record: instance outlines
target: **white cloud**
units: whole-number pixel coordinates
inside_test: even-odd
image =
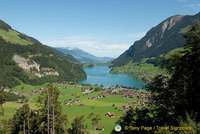
[[[195,11],[200,11],[200,3],[196,4],[188,4],[183,6],[189,8]]]
[[[103,47],[106,49],[115,50],[116,49],[120,49],[125,50],[129,48],[131,44],[109,44]]]
[[[40,39],[41,42],[49,46],[54,47],[75,47],[79,48],[96,56],[100,56],[117,57],[125,51],[132,45],[134,40],[137,40],[144,36],[146,34],[143,32],[139,32],[141,33],[135,33],[127,34],[117,35],[111,38],[112,37],[102,38],[98,38],[91,36],[86,35],[72,36],[65,37],[53,39],[53,38],[44,40]]]

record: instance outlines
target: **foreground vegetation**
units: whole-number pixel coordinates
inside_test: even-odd
[[[129,104],[135,104],[134,100],[140,102],[143,100],[135,95],[135,98],[131,98],[127,97],[123,98],[124,94],[122,89],[126,89],[121,87],[113,87],[112,89],[118,93],[108,95],[107,97],[97,98],[100,94],[105,93],[113,90],[109,89],[104,89],[101,87],[96,86],[92,86],[85,84],[79,85],[81,84],[77,84],[73,83],[54,83],[53,86],[57,92],[59,92],[58,96],[58,100],[61,113],[65,116],[67,115],[65,128],[62,128],[62,132],[64,131],[71,131],[68,133],[72,133],[76,130],[72,128],[77,125],[73,125],[73,121],[80,123],[80,120],[83,121],[82,125],[84,132],[94,133],[94,129],[97,133],[111,133],[112,129],[115,127],[115,123],[118,119],[125,111],[122,106]],[[29,109],[30,115],[32,111],[36,111],[40,114],[34,116],[38,117],[35,121],[29,118],[30,122],[42,122],[39,116],[42,114],[44,109],[48,108],[44,106],[44,102],[46,106],[48,104],[43,101],[48,100],[43,98],[47,92],[41,93],[43,92],[38,93],[40,89],[44,89],[50,85],[48,83],[42,84],[44,85],[33,86],[22,83],[18,86],[9,91],[15,91],[19,94],[24,93],[22,94],[27,95],[25,100],[21,101],[15,100],[5,101],[2,106],[4,110],[4,115],[0,117],[2,118],[2,122],[5,126],[8,125],[6,121],[18,120],[22,119],[21,116],[23,109]],[[14,129],[13,126],[7,126],[10,130],[7,132],[23,132],[23,121],[21,123],[16,121],[15,125],[21,129],[19,130]],[[32,133],[37,131],[42,133],[43,129],[38,126],[34,126],[34,130],[32,130],[31,125],[29,129]],[[108,112],[113,112],[115,115],[115,117],[104,116]],[[104,126],[104,131],[96,130],[98,126]],[[92,93],[84,93],[82,89],[88,89]],[[95,124],[95,119],[99,119],[98,123]],[[134,90],[141,93],[146,91],[140,91]],[[26,131],[28,131],[28,127],[26,124]],[[95,97],[97,99],[87,99]],[[81,123],[79,127],[75,129],[80,129]],[[79,106],[84,103],[84,106]],[[137,106],[140,108],[143,106]],[[120,111],[121,108],[124,111]],[[22,124],[19,126],[16,124]],[[126,90],[131,90],[130,88]],[[42,113],[40,113],[42,109]],[[84,115],[84,117],[81,116]]]
[[[170,56],[164,60],[161,67],[166,69],[169,75],[168,77],[161,75],[156,76],[150,83],[146,85],[147,90],[152,92],[152,100],[149,106],[145,109],[130,109],[126,114],[126,115],[120,118],[117,123],[121,125],[123,129],[122,129],[121,133],[125,134],[130,133],[158,133],[167,134],[172,133],[189,134],[196,134],[200,133],[200,115],[199,111],[200,103],[200,89],[199,91],[200,86],[199,82],[200,78],[200,21],[196,25],[192,26],[185,36],[187,42],[182,51],[175,52]],[[141,130],[132,129],[137,127]],[[112,133],[116,133],[114,129]],[[148,127],[145,130],[145,126]]]

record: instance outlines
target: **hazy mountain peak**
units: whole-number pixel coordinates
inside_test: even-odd
[[[74,56],[79,62],[84,63],[102,63],[107,62],[113,59],[114,58],[106,57],[97,57],[91,54],[80,49],[76,47],[66,47],[64,48],[55,48],[58,50],[66,54],[70,54]]]
[[[76,47],[65,47],[65,49],[72,50],[82,50]]]

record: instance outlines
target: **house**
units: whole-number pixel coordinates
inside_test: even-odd
[[[129,109],[129,105],[126,104],[122,106],[124,109]]]
[[[88,92],[90,90],[87,88],[82,88],[82,92]]]
[[[75,84],[74,88],[79,87],[81,87],[81,84]]]
[[[104,131],[104,126],[99,126],[95,129],[97,130]]]
[[[84,104],[80,104],[81,107],[84,107],[86,105]]]
[[[72,102],[74,103],[80,102],[80,99],[77,99]]]
[[[69,105],[71,103],[69,102],[65,102],[65,105]]]
[[[118,110],[121,111],[125,111],[122,109]]]
[[[76,94],[77,93],[72,93],[72,96],[75,96]]]
[[[108,112],[104,115],[106,116],[113,117],[115,117],[115,113],[113,112]]]
[[[69,88],[68,87],[68,86],[64,86],[63,89]]]
[[[15,111],[16,112],[20,109],[18,108],[16,108]]]
[[[111,117],[115,117],[115,113],[113,111],[110,116]]]
[[[139,101],[134,101],[134,103],[137,103]]]

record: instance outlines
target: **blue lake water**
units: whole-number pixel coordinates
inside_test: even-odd
[[[99,85],[103,84],[104,87],[114,86],[117,85],[121,85],[131,87],[136,87],[140,89],[142,89],[142,84],[144,84],[144,81],[142,80],[136,80],[134,75],[126,74],[112,74],[108,72],[111,70],[108,66],[95,66],[91,68],[84,68],[84,69],[87,74],[87,79],[79,81],[79,82],[84,83],[88,83],[92,85],[98,84]]]

